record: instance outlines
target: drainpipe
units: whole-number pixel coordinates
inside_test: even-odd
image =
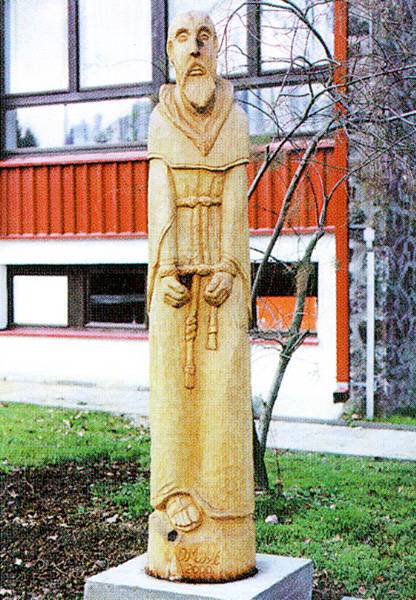
[[[373,245],[375,237],[375,230],[369,226],[364,229],[363,235],[367,250],[367,302],[366,325],[366,418],[372,420],[374,417],[374,362],[375,340],[375,261]]]

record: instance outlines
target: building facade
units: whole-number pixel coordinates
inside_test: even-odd
[[[3,14],[2,57],[2,158],[0,165],[0,326],[1,378],[34,381],[60,381],[141,387],[148,386],[148,347],[146,303],[147,252],[147,175],[146,140],[148,119],[160,86],[172,78],[165,54],[167,23],[179,10],[198,9],[209,11],[218,27],[221,43],[220,66],[235,85],[237,98],[248,113],[254,153],[247,171],[252,183],[263,157],[277,142],[276,122],[265,109],[285,104],[287,111],[276,119],[292,118],[306,96],[304,74],[308,73],[308,85],[321,85],[320,50],[310,43],[302,28],[296,34],[311,67],[288,71],[283,58],[292,21],[270,39],[277,17],[258,3],[162,0],[8,0],[1,2]],[[341,415],[349,388],[348,241],[348,210],[346,185],[339,185],[331,200],[323,234],[312,256],[314,274],[309,286],[303,326],[308,333],[291,361],[276,408],[278,415],[332,419]],[[252,344],[253,396],[265,397],[276,365],[280,346],[267,332],[275,329],[284,334],[294,310],[294,267],[317,227],[316,212],[348,163],[346,137],[341,133],[324,137],[298,189],[293,211],[289,212],[254,309]],[[313,124],[299,129],[294,141],[284,145],[249,201],[250,246],[254,272],[270,239],[286,191],[314,129]],[[315,7],[314,23],[341,65],[346,60],[346,2],[337,0]],[[278,100],[283,85],[290,88],[289,101]]]

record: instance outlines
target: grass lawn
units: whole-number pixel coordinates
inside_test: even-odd
[[[400,410],[391,415],[387,416],[377,416],[372,420],[366,419],[365,415],[357,413],[345,413],[343,416],[346,422],[350,424],[357,420],[361,420],[371,422],[399,425],[403,425],[407,426],[416,427],[416,407],[409,407]]]
[[[365,598],[416,600],[416,463],[374,460],[313,454],[269,453],[267,460],[271,481],[276,481],[278,471],[283,484],[283,491],[278,495],[258,496],[256,506],[258,551],[311,558],[314,562],[315,572],[314,599],[337,600],[344,594]],[[131,528],[135,522],[144,523],[150,509],[148,501],[148,456],[149,444],[147,434],[119,418],[107,415],[9,404],[0,406],[0,466],[4,478],[16,477],[22,469],[16,467],[36,466],[35,475],[52,463],[67,464],[61,461],[75,461],[81,471],[94,461],[101,460],[100,469],[107,477],[91,481],[81,505],[76,502],[72,510],[90,522],[99,519],[109,522],[110,539],[117,523]],[[138,465],[134,477],[116,477],[123,462]],[[78,598],[77,594],[61,596],[56,593],[39,598]],[[278,524],[264,522],[268,515],[277,515]],[[23,468],[26,477],[33,471]],[[84,478],[92,477],[88,471]]]
[[[122,459],[127,460],[137,459],[148,462],[149,450],[148,440],[143,437],[143,432],[122,419],[105,413],[55,409],[23,404],[0,404],[0,470],[7,470],[14,466],[34,466],[72,460],[92,460],[96,457],[106,456],[110,460]]]
[[[388,417],[377,419],[376,420],[380,422],[387,423],[416,427],[416,416],[395,414]]]

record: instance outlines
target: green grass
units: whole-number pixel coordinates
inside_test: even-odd
[[[265,498],[257,502],[257,522],[258,550],[265,552],[313,558],[316,570],[328,573],[332,581],[342,583],[347,594],[366,597],[410,600],[416,597],[416,464],[408,462],[384,461],[312,454],[283,454],[279,459],[284,489],[283,499]],[[269,525],[264,522],[265,513],[279,515],[280,525]],[[276,473],[276,459],[270,454],[268,460],[269,473]]]
[[[259,496],[256,503],[257,551],[311,558],[319,580],[350,595],[379,600],[416,600],[416,463],[388,461],[302,453],[284,453],[278,455],[283,488],[283,494]],[[69,459],[84,460],[104,455],[111,459],[136,459],[148,468],[148,436],[119,418],[99,413],[87,413],[9,404],[0,408],[0,462],[5,470],[17,465],[37,465]],[[126,518],[133,518],[149,513],[149,483],[145,473],[136,483],[93,487],[94,500],[110,506]],[[267,460],[271,481],[277,478],[277,456],[269,452]],[[266,524],[265,517],[276,513],[279,524]]]
[[[344,413],[342,418],[350,425],[359,420],[370,422],[404,425],[416,427],[416,408],[409,407],[409,408],[400,410],[393,414],[388,416],[377,416],[372,420],[366,419],[364,415],[360,415],[359,413],[351,412]]]
[[[416,427],[416,416],[410,416],[398,414],[395,414],[388,417],[382,419],[377,418],[376,420],[380,422],[389,423],[393,424],[404,425]]]
[[[124,459],[137,459],[148,464],[149,436],[121,418],[102,413],[47,408],[31,405],[2,403],[0,407],[0,470],[8,470],[13,466],[35,466],[67,460],[75,460],[82,461],[105,455],[111,460]]]
[[[149,514],[152,510],[150,504],[150,497],[149,478],[141,477],[133,484],[125,483],[115,489],[113,486],[99,485],[92,486],[92,496],[99,501],[103,505],[110,505],[118,511],[124,518],[132,519]]]

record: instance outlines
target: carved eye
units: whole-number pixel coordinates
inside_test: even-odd
[[[201,41],[206,41],[210,39],[210,34],[206,32],[202,32],[199,37]]]
[[[188,36],[184,31],[177,36],[177,40],[182,43],[187,41],[188,37]]]

